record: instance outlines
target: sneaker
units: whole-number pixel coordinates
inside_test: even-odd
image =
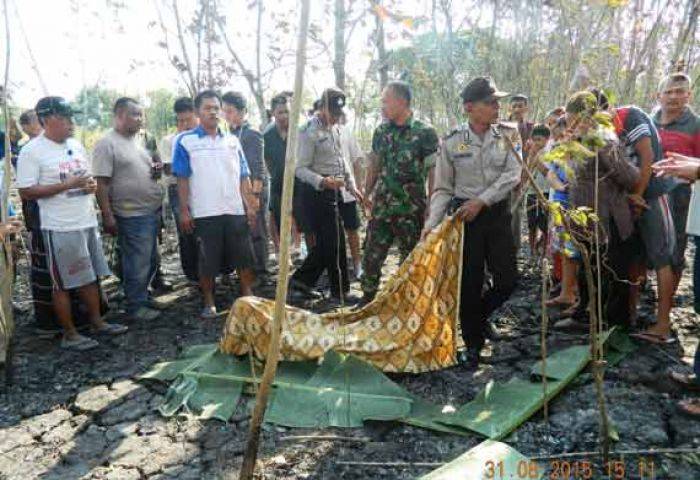
[[[214,319],[218,317],[218,314],[215,306],[211,305],[213,306],[205,306],[202,311],[200,315],[201,319]]]
[[[69,350],[82,351],[88,350],[99,346],[99,342],[91,338],[80,335],[72,339],[68,339],[65,337],[62,338],[61,343],[61,348]]]
[[[109,335],[118,335],[126,333],[128,331],[128,327],[125,325],[114,323],[107,323],[102,327],[94,330],[96,334]]]
[[[143,306],[138,308],[135,312],[129,315],[132,320],[139,321],[150,321],[154,320],[159,317],[161,313],[159,311]]]

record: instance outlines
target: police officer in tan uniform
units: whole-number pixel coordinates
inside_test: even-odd
[[[461,96],[468,121],[445,137],[437,163],[434,192],[431,199],[430,214],[425,226],[424,233],[438,225],[446,215],[453,214],[465,222],[464,257],[461,287],[460,317],[462,332],[468,351],[459,353],[459,362],[470,368],[477,368],[488,316],[506,300],[515,287],[517,274],[513,234],[511,228],[510,193],[520,180],[521,164],[514,151],[520,150],[520,140],[516,124],[498,123],[499,111],[499,100],[508,94],[497,89],[490,77],[477,77],[470,81],[462,91]],[[493,277],[493,285],[482,294],[485,265]]]
[[[305,261],[294,274],[290,283],[291,289],[307,293],[312,292],[320,276],[326,270],[330,282],[331,302],[336,303],[356,303],[359,299],[347,295],[350,287],[347,271],[347,262],[344,230],[340,221],[339,204],[342,200],[342,189],[344,188],[362,203],[363,199],[357,190],[351,168],[342,153],[341,138],[338,121],[342,114],[345,103],[345,94],[338,89],[330,88],[322,93],[320,110],[300,129],[296,171],[296,178],[305,184],[304,194],[304,207],[307,211],[310,225],[315,237],[315,243]]]

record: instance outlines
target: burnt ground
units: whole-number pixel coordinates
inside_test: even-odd
[[[26,260],[21,260],[18,284],[14,368],[14,383],[0,393],[0,478],[36,478],[183,479],[236,478],[250,424],[247,415],[238,414],[226,424],[215,420],[203,422],[182,418],[163,419],[154,409],[162,399],[164,388],[134,381],[155,362],[174,359],[184,346],[217,341],[228,309],[237,294],[237,286],[220,285],[216,293],[221,313],[217,321],[198,321],[199,304],[198,292],[181,276],[172,239],[164,261],[168,279],[175,283],[175,291],[157,298],[163,308],[162,317],[150,323],[132,324],[127,335],[103,341],[99,349],[83,353],[62,352],[56,340],[39,340],[33,333]],[[348,466],[337,462],[447,462],[484,440],[476,434],[466,437],[439,433],[396,423],[369,423],[362,429],[303,430],[264,426],[260,457],[264,478],[284,479],[369,478],[402,479],[415,478],[431,470],[429,466]],[[685,395],[667,377],[668,368],[689,368],[700,331],[692,306],[690,277],[687,271],[678,295],[672,322],[681,342],[667,347],[643,346],[606,373],[605,388],[610,416],[620,437],[614,450],[633,451],[654,448],[700,448],[700,421],[681,417],[674,404]],[[392,377],[408,390],[434,402],[447,401],[461,404],[470,400],[491,380],[504,381],[515,375],[526,376],[539,355],[540,280],[538,271],[526,260],[521,260],[522,281],[507,305],[493,315],[494,324],[504,338],[492,344],[485,364],[473,374],[457,368],[435,373]],[[597,451],[598,420],[594,386],[589,374],[584,374],[550,404],[547,423],[540,411],[504,440],[525,455],[540,456]],[[700,461],[691,455],[646,455],[646,472],[640,471],[640,454],[622,456],[626,473],[615,478],[663,478],[688,480],[700,478]],[[585,336],[550,332],[548,351],[587,341]],[[114,321],[122,320],[120,297],[115,279],[104,284],[113,308],[108,317]],[[653,303],[647,294],[641,309],[641,318],[653,317]],[[260,296],[274,297],[273,284],[257,289]],[[294,437],[328,435],[344,438],[324,440]],[[549,478],[565,478],[560,471],[550,469]],[[591,478],[609,478],[600,469]],[[385,271],[396,269],[396,255]],[[579,460],[598,461],[591,454]]]

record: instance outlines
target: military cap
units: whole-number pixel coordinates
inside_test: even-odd
[[[499,91],[491,77],[475,77],[465,86],[460,95],[464,103],[481,101],[490,99],[491,97],[500,98],[506,97],[510,93]]]
[[[344,93],[340,90],[336,88],[331,87],[324,90],[320,98],[322,106],[327,105],[329,110],[332,115],[337,116],[341,115],[346,102],[346,97]]]
[[[527,103],[529,103],[529,99],[526,95],[522,94],[516,94],[511,96],[510,101],[511,103],[519,101]]]

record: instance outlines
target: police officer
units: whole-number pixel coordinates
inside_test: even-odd
[[[484,343],[484,333],[488,316],[507,299],[515,286],[517,274],[513,234],[510,226],[511,222],[509,195],[520,179],[521,165],[512,150],[511,145],[517,150],[520,142],[516,124],[498,123],[500,98],[509,95],[497,89],[490,77],[477,77],[470,81],[462,91],[461,96],[468,121],[445,137],[437,164],[435,178],[435,189],[431,199],[429,217],[425,225],[424,234],[441,222],[445,214],[453,214],[465,222],[464,259],[461,287],[460,320],[463,336],[469,350],[459,353],[459,361],[470,369],[478,366],[480,351]],[[493,276],[493,286],[482,295],[485,265]]]
[[[304,262],[294,274],[290,283],[291,289],[307,292],[311,291],[324,271],[328,271],[332,301],[337,302],[343,300],[349,303],[358,300],[348,296],[349,287],[344,230],[340,221],[338,202],[342,201],[341,188],[344,187],[362,203],[362,197],[357,190],[350,168],[342,154],[341,137],[338,121],[342,114],[345,103],[345,94],[338,89],[330,88],[323,91],[320,108],[300,130],[296,172],[296,177],[306,184],[304,202],[309,222],[315,238],[315,243]]]

